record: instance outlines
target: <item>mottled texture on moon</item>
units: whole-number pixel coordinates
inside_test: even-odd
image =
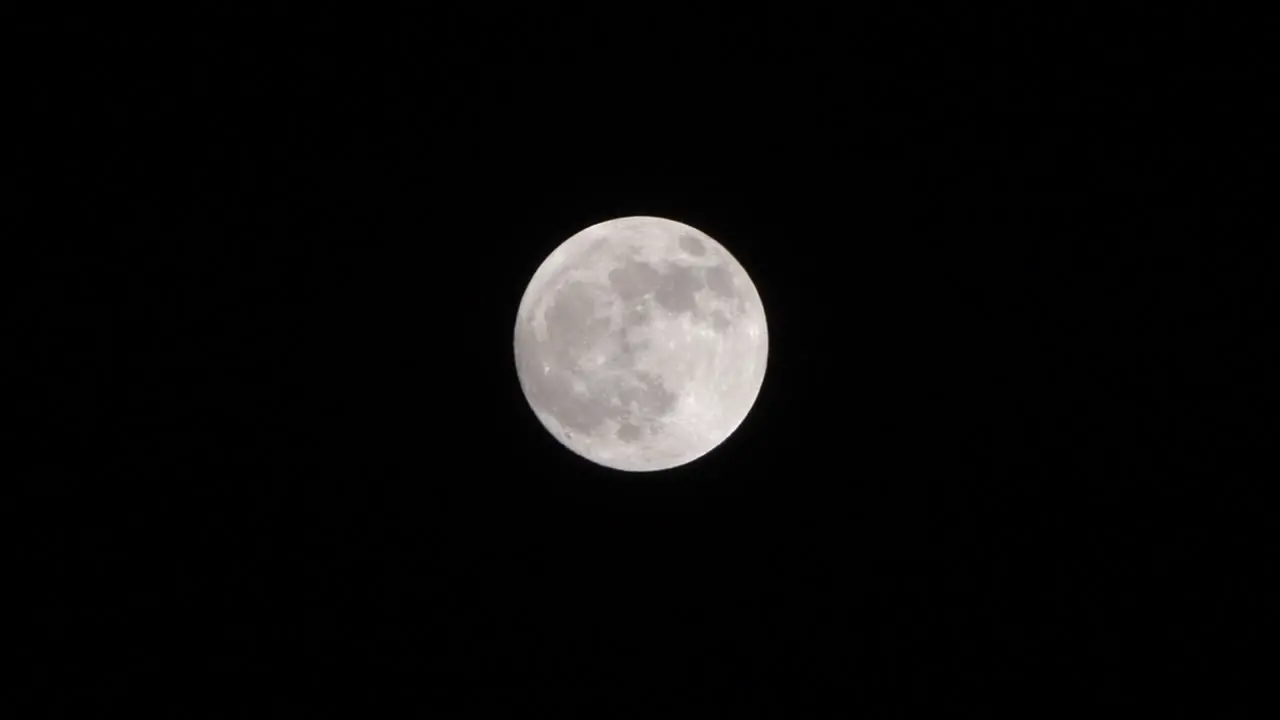
[[[766,368],[768,341],[764,311],[758,292],[743,268],[721,244],[695,228],[664,218],[636,216],[615,219],[586,228],[559,245],[536,271],[520,303],[513,342],[518,376],[527,401],[545,428],[568,449],[596,463],[619,470],[654,471],[685,465],[712,450],[740,426],[757,398]]]

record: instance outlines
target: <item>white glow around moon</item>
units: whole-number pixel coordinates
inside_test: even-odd
[[[578,232],[555,249],[535,273],[520,303],[514,337],[516,370],[527,401],[545,428],[568,449],[600,465],[626,471],[655,471],[686,464],[711,451],[740,426],[757,398],[765,372],[768,348],[766,320],[759,294],[743,267],[716,241],[695,228],[664,218],[636,216],[605,221]]]

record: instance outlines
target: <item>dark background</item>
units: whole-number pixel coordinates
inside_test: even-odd
[[[1206,17],[1170,14],[1135,20],[1042,11],[858,11],[801,19],[740,10],[727,16],[418,12],[356,17],[316,9],[104,22],[89,17],[17,28],[30,47],[12,88],[23,130],[13,136],[12,238],[5,293],[17,435],[17,596],[31,718],[156,703],[174,717],[314,716],[339,707],[459,717],[581,712],[591,717],[910,715],[930,707],[1056,709],[1071,705],[1143,708],[1202,695],[1247,708],[1263,674],[1242,661],[1275,621],[1261,590],[1276,575],[1261,474],[1249,459],[1275,437],[1263,393],[1276,251],[1250,218],[1263,198],[1267,141],[1244,120],[1259,119],[1258,88],[1227,71],[1255,45],[1210,52]],[[513,317],[528,278],[555,245],[590,223],[629,213],[674,217],[719,238],[752,274],[768,310],[769,374],[756,407],[738,432],[712,454],[669,473],[634,475],[600,470],[563,449],[541,428],[521,396],[511,355]]]

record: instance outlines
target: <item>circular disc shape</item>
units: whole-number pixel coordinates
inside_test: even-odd
[[[568,449],[597,464],[624,471],[657,471],[686,464],[712,450],[738,428],[756,400],[765,374],[768,346],[766,320],[759,293],[743,268],[721,244],[693,227],[661,217],[634,216],[605,221],[578,232],[555,249],[535,273],[520,303],[514,336],[515,361],[523,394],[543,426]]]

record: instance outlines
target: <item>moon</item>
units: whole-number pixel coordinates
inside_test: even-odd
[[[514,331],[514,354],[519,382],[527,402],[545,429],[567,449],[601,466],[632,472],[660,471],[687,464],[715,449],[742,424],[755,402],[764,380],[769,348],[764,305],[746,270],[721,244],[696,228],[670,219],[630,215],[586,227],[560,244],[537,269],[521,298]]]

